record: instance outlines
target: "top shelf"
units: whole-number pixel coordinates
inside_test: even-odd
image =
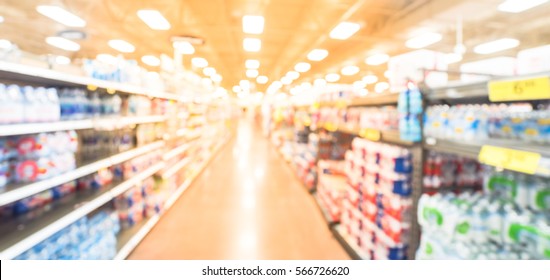
[[[91,86],[133,94],[166,99],[177,100],[181,99],[178,95],[170,93],[156,92],[155,90],[151,90],[136,86],[101,80],[91,78],[68,74],[48,69],[0,61],[0,79],[5,80],[18,81],[37,84],[45,86]]]
[[[398,104],[399,93],[386,93],[382,94],[371,95],[364,97],[360,97],[354,98],[349,101],[342,100],[336,101],[331,101],[321,102],[320,105],[322,107],[348,107],[371,106],[376,106]]]

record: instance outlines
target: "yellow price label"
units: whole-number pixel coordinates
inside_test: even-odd
[[[359,136],[368,140],[375,141],[380,141],[381,137],[381,134],[379,130],[371,129],[367,128],[365,129],[361,129],[359,135]]]
[[[331,132],[333,132],[337,131],[337,127],[334,123],[328,122],[330,123],[325,123],[324,126],[325,129]]]
[[[478,156],[478,159],[481,163],[497,167],[528,174],[535,174],[538,168],[541,157],[541,155],[537,153],[516,150],[486,145],[482,147],[482,148]]]
[[[539,77],[541,78],[536,78],[520,80],[506,81],[493,81],[488,83],[489,98],[491,102],[510,101],[537,100],[546,99],[550,99],[550,79],[547,77]]]
[[[87,89],[90,91],[94,91],[97,90],[98,87],[95,85],[89,84],[91,85],[87,85]]]
[[[312,108],[315,109],[319,109],[320,107],[320,103],[319,102],[315,102],[312,104]]]
[[[347,103],[343,100],[340,100],[336,102],[336,106],[338,109],[342,109],[347,107]]]

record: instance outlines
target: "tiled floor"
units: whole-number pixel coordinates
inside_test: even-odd
[[[258,127],[250,121],[243,120],[239,124],[236,134],[191,186],[162,218],[156,226],[130,256],[129,259],[348,259],[347,255],[331,234],[312,197],[295,177],[290,168],[282,159],[266,138],[262,136]]]

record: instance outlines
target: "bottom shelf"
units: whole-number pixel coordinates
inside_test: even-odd
[[[190,177],[180,186],[177,189],[173,195],[165,202],[165,206],[162,212],[146,219],[126,230],[120,232],[117,238],[117,254],[114,259],[117,260],[123,260],[127,258],[137,246],[147,235],[161,218],[162,214],[170,209],[170,208],[175,202],[191,184],[195,179],[206,167],[219,151],[228,141],[230,136],[221,143],[216,146],[214,150],[204,162],[198,167],[196,172]]]
[[[332,233],[333,233],[335,237],[345,250],[352,259],[357,260],[366,260],[370,259],[370,258],[360,251],[360,249],[354,244],[349,242],[349,236],[343,229],[341,225],[335,225],[332,229]]]
[[[317,194],[312,194],[318,207],[322,214],[322,215],[326,222],[329,228],[331,228],[336,225],[338,224],[338,222],[333,220],[327,211],[323,206]]]

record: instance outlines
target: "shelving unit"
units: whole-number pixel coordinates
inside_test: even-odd
[[[360,252],[359,248],[352,243],[348,242],[349,238],[348,234],[344,231],[340,225],[335,225],[331,230],[333,234],[337,240],[342,246],[344,249],[353,260],[366,260],[370,259],[370,257],[360,253]]]
[[[329,229],[333,229],[331,228],[339,223],[335,221],[330,217],[330,216],[326,209],[324,209],[322,205],[319,197],[317,193],[312,194],[312,195],[315,201],[315,202],[319,209],[323,217],[326,222]]]

